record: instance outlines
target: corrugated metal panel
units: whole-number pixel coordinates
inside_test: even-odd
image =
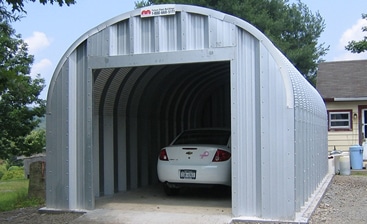
[[[210,47],[214,48],[219,47],[224,47],[235,46],[236,42],[236,36],[237,32],[235,32],[236,28],[235,24],[229,23],[225,23],[221,20],[217,18],[211,17],[209,17],[209,29]],[[225,34],[227,35],[222,35]]]
[[[72,74],[77,76],[76,90],[77,100],[76,104],[77,108],[77,112],[76,116],[77,120],[77,150],[77,156],[76,160],[78,173],[77,178],[78,181],[76,185],[77,195],[76,204],[77,208],[83,207],[87,209],[93,209],[95,203],[93,199],[94,194],[93,189],[93,172],[92,174],[93,166],[93,138],[92,134],[93,130],[92,115],[92,88],[93,78],[90,69],[88,68],[87,45],[85,42],[79,46],[76,52],[75,74]]]
[[[121,22],[120,21],[117,25],[116,23],[117,29],[116,39],[117,43],[117,54],[120,55],[126,55],[130,53],[130,47],[129,49],[130,43],[130,37],[129,20],[125,20]]]
[[[232,187],[239,186],[239,190],[233,188],[234,197],[233,202],[239,205],[233,204],[234,214],[242,216],[254,216],[266,218],[276,217],[286,219],[292,218],[294,211],[293,201],[294,197],[294,190],[293,179],[294,175],[293,144],[293,127],[291,122],[293,115],[293,109],[287,107],[287,95],[280,69],[267,49],[256,38],[245,31],[239,30],[238,55],[237,59],[240,63],[236,69],[239,74],[232,81],[232,106],[232,117],[237,121],[232,123],[232,132],[238,132],[238,135],[233,136],[233,141],[241,141],[233,145],[242,146],[240,150],[233,149],[233,158],[238,158],[238,169],[232,178],[239,181]],[[246,159],[246,163],[240,163]]]
[[[296,185],[297,194],[296,205],[298,211],[301,207],[314,191],[326,174],[328,168],[326,163],[325,165],[325,158],[327,158],[327,125],[326,108],[319,94],[314,89],[310,87],[308,82],[301,78],[294,72],[291,77],[294,86],[295,104],[295,132],[296,136],[295,147],[296,162],[297,166]]]
[[[89,56],[109,56],[110,46],[110,40],[109,42],[110,34],[110,29],[108,28],[106,29],[104,29],[97,33],[93,35],[88,38],[88,50]]]
[[[46,184],[47,188],[46,195],[46,203],[48,208],[63,209],[69,209],[69,202],[68,204],[69,195],[68,187],[69,181],[68,171],[69,166],[68,161],[69,157],[68,142],[68,129],[69,125],[67,121],[69,116],[68,109],[68,94],[64,94],[68,92],[68,64],[65,64],[59,72],[58,78],[54,82],[53,88],[48,91],[52,91],[51,95],[56,96],[47,101],[46,128],[47,133],[46,138],[47,150],[46,163],[47,167],[46,171]]]
[[[156,41],[158,46],[159,46],[156,50],[159,52],[166,52],[177,51],[179,46],[178,41],[179,43],[179,37],[180,35],[178,27],[178,17],[176,16],[166,16],[164,17],[156,17],[155,20],[155,29],[159,31],[158,32],[155,36]]]
[[[238,31],[238,41],[237,56],[236,60],[231,63],[231,90],[232,138],[232,192],[234,200],[232,200],[232,212],[237,216],[249,214],[256,216],[258,215],[258,198],[260,193],[257,190],[261,184],[261,180],[260,175],[257,175],[257,162],[259,161],[257,151],[255,150],[258,146],[260,140],[258,130],[256,127],[259,117],[255,115],[259,113],[260,107],[254,102],[259,102],[259,97],[255,86],[259,84],[254,77],[259,77],[260,66],[257,60],[259,56],[259,42],[252,36],[248,33]]]
[[[186,24],[186,30],[184,30],[182,35],[186,38],[186,48],[185,50],[199,49],[203,49],[208,47],[209,43],[208,17],[207,16],[199,15],[191,13],[180,13],[182,14],[186,14],[186,18],[183,22],[187,23]]]
[[[285,85],[281,72],[280,67],[273,58],[274,56],[270,54],[268,50],[262,45],[260,57],[260,104],[260,112],[261,148],[257,148],[261,151],[261,167],[262,189],[261,196],[262,208],[261,213],[263,218],[279,217],[281,219],[285,219],[294,218],[290,215],[294,213],[294,206],[293,202],[294,198],[294,183],[293,179],[294,175],[294,165],[293,148],[293,124],[288,120],[293,120],[293,109],[286,107],[287,97]]]
[[[157,153],[161,147],[169,143],[178,132],[187,128],[220,126],[232,128],[232,211],[234,216],[249,216],[270,219],[291,220],[305,203],[326,174],[327,166],[324,155],[327,148],[326,111],[322,101],[316,92],[264,35],[251,25],[234,17],[204,8],[176,5],[176,15],[142,18],[137,10],[112,19],[90,31],[73,45],[62,58],[51,82],[48,99],[47,131],[48,175],[47,207],[68,209],[94,207],[94,195],[98,196],[145,186],[157,182],[155,170]],[[69,168],[75,166],[78,174],[69,176]],[[64,95],[77,92],[74,102]],[[75,126],[78,137],[67,136]],[[69,189],[69,179],[84,182],[75,184]],[[69,165],[69,155],[76,156]],[[77,198],[69,201],[69,197],[76,194]],[[69,151],[70,143],[76,151]],[[70,85],[69,76],[75,83]],[[60,177],[50,176],[56,172]]]

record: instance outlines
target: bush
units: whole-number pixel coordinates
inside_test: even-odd
[[[8,171],[16,170],[20,170],[24,168],[17,166],[12,166],[10,167],[9,167]]]
[[[0,181],[2,177],[7,171],[6,164],[2,164],[1,166],[0,164]]]
[[[22,169],[14,169],[10,170],[10,168],[8,171],[4,173],[5,174],[1,177],[1,181],[10,180],[15,180],[24,179],[24,170]]]

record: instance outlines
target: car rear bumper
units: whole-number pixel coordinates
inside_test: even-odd
[[[159,161],[157,167],[158,177],[161,182],[175,183],[190,184],[205,184],[218,185],[222,185],[231,186],[231,165],[230,161],[220,162],[205,166],[192,166],[178,165],[174,165],[169,162],[165,162]],[[196,179],[180,179],[180,170],[196,170]]]

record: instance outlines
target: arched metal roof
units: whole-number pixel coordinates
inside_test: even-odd
[[[327,124],[325,107],[318,93],[266,37],[252,25],[238,18],[206,8],[186,5],[158,5],[128,12],[105,22],[85,33],[68,49],[60,61],[51,80],[47,101],[47,193],[46,206],[50,208],[73,209],[94,209],[94,197],[113,194],[117,191],[125,191],[156,183],[156,155],[160,148],[169,143],[176,134],[184,129],[199,127],[222,127],[231,128],[232,136],[232,212],[234,217],[249,216],[267,219],[294,220],[327,175]]]

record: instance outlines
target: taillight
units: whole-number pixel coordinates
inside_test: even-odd
[[[168,161],[168,157],[166,151],[166,149],[162,149],[160,152],[159,156],[159,160]]]
[[[218,149],[217,150],[213,159],[212,162],[220,162],[225,161],[229,159],[230,159],[231,155],[231,153],[224,150]]]

